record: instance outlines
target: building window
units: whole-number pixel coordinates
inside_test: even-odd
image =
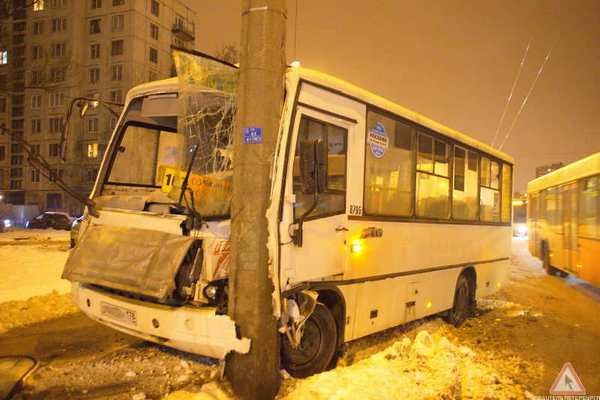
[[[100,57],[100,44],[96,44],[98,43],[94,44],[91,44],[90,47],[90,58],[92,59],[96,59]]]
[[[116,64],[111,66],[111,79],[114,81],[121,81],[123,77],[123,65],[121,64]]]
[[[152,39],[157,40],[158,40],[159,34],[159,27],[156,25],[152,23],[150,23],[150,35]]]
[[[39,85],[43,83],[44,79],[44,75],[43,71],[38,70],[35,70],[31,71],[31,84],[34,85]]]
[[[64,94],[61,92],[56,92],[54,93],[50,93],[49,96],[49,107],[55,107],[62,106],[64,102]]]
[[[32,131],[31,129],[32,134],[36,134],[41,133],[41,120],[37,118],[33,119],[31,119],[31,125]]]
[[[11,146],[11,153],[13,154],[17,153],[21,153],[23,152],[23,148],[21,143],[12,143]]]
[[[113,7],[118,6],[124,5],[125,4],[125,0],[112,0],[112,5]]]
[[[157,49],[150,47],[149,52],[149,58],[150,62],[157,63],[158,63],[158,53]]]
[[[0,161],[4,161],[6,157],[6,150],[5,146],[0,146]]]
[[[0,113],[2,113],[6,112],[6,98],[4,97],[0,97]]]
[[[123,99],[122,91],[120,90],[111,90],[110,93],[110,101],[113,102],[118,103],[122,103],[122,97]]]
[[[43,11],[44,9],[44,0],[38,0],[33,3],[33,10],[37,12],[38,11]]]
[[[23,163],[23,156],[21,155],[14,155],[12,156],[11,157],[11,165],[22,165]]]
[[[50,117],[49,120],[49,131],[54,134],[59,133],[62,131],[63,119],[62,117]]]
[[[94,182],[98,173],[97,169],[93,168],[95,169],[91,169],[87,170],[87,181],[90,182]]]
[[[22,178],[23,174],[23,169],[21,168],[11,168],[10,171],[10,177],[13,178]]]
[[[419,132],[417,143],[416,211],[416,216],[421,217],[439,219],[448,219],[450,214],[449,199],[449,174],[448,161],[449,155],[447,144],[423,132]]]
[[[91,84],[97,83],[100,79],[100,70],[98,67],[94,67],[89,69],[89,80]]]
[[[6,50],[0,50],[0,65],[4,65],[8,64],[8,51]]]
[[[57,143],[50,143],[49,146],[49,156],[52,157],[58,157],[60,154],[60,145]]]
[[[159,16],[159,2],[156,0],[150,0],[151,6],[151,13],[156,16]]]
[[[408,216],[412,215],[413,171],[412,161],[414,134],[414,127],[404,122],[382,114],[370,111],[367,120],[367,151],[366,156],[364,197],[365,201],[365,213],[370,215],[395,216]]]
[[[44,30],[44,21],[35,21],[33,24],[33,33],[34,35],[38,35],[43,34]]]
[[[98,154],[98,143],[89,143],[87,146],[87,157],[90,158],[97,158]]]
[[[65,79],[65,68],[51,68],[50,73],[50,80],[53,82],[63,82]]]
[[[124,27],[124,15],[113,15],[111,19],[111,26],[112,32],[119,32],[123,31]]]
[[[31,96],[31,105],[32,109],[37,109],[41,108],[41,106],[42,96],[38,94],[35,94]]]
[[[38,144],[34,145],[31,145],[31,150],[32,154],[39,155],[40,153],[40,145]]]
[[[97,133],[98,129],[98,118],[92,117],[93,118],[88,118],[87,125],[87,129],[88,133]]]
[[[305,214],[312,206],[314,195],[310,193],[310,188],[305,187],[300,177],[300,170],[302,163],[300,149],[302,143],[309,143],[315,140],[320,140],[327,144],[328,151],[327,156],[327,175],[324,193],[319,196],[319,203],[309,216],[311,218],[321,217],[345,212],[346,184],[346,163],[347,141],[347,130],[343,128],[303,116],[300,122],[296,150],[293,175],[293,184],[296,201],[294,205],[294,215],[296,219]]]
[[[102,0],[91,0],[91,8],[93,9],[97,9],[102,8]]]
[[[31,170],[31,182],[33,183],[40,182],[40,172],[39,170],[34,168],[34,169]]]
[[[113,40],[111,43],[111,56],[118,56],[123,54],[123,50],[124,44],[123,40]]]
[[[32,59],[37,60],[37,59],[41,59],[43,56],[43,50],[42,46],[37,45],[33,45],[31,48],[32,55]]]
[[[67,28],[67,19],[63,17],[57,17],[52,19],[51,26],[52,32],[58,32],[65,31]]]
[[[91,19],[89,25],[89,33],[92,34],[97,34],[101,32],[101,19]]]
[[[60,42],[62,43],[55,43],[51,45],[51,56],[54,57],[63,57],[65,54],[65,50],[66,46],[64,42]]]
[[[11,121],[11,125],[12,129],[16,130],[20,130],[24,129],[24,120],[22,119],[18,119],[20,120],[13,120]]]
[[[62,197],[61,193],[48,193],[46,196],[46,208],[51,209],[62,209]]]
[[[111,116],[109,121],[109,125],[111,132],[116,126],[118,121],[116,117],[112,116]]]
[[[22,181],[18,180],[11,180],[10,183],[10,189],[21,189],[22,187]]]

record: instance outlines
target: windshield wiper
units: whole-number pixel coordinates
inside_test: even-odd
[[[198,143],[193,148],[191,157],[189,163],[187,167],[186,174],[182,183],[181,190],[178,201],[176,207],[179,208],[184,207],[188,211],[192,218],[192,227],[195,228],[197,224],[196,223],[196,218],[201,226],[202,221],[202,217],[199,212],[195,209],[194,198],[194,193],[190,188],[191,203],[191,207],[188,203],[184,196],[188,188],[189,177],[191,173],[196,156],[199,148]],[[182,204],[185,199],[186,205]]]

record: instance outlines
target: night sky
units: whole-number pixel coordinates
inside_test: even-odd
[[[501,140],[511,124],[545,57],[552,48],[551,55],[503,150],[516,159],[516,191],[524,191],[527,181],[534,177],[536,166],[560,161],[569,162],[600,151],[600,0],[490,1],[420,1],[298,0],[297,58],[307,67],[321,70],[345,79],[489,144],[494,136],[508,95],[526,47],[530,43],[528,55],[500,134]],[[240,27],[240,0],[203,0],[195,6],[199,14],[197,24],[197,49],[211,53],[227,43],[239,43]],[[295,0],[288,0],[288,61],[294,59]]]

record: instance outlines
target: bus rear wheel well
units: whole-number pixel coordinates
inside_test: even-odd
[[[470,297],[471,304],[474,306],[476,305],[477,278],[477,276],[476,269],[472,266],[468,266],[462,270],[461,275],[462,275],[466,276],[469,281],[471,290]]]

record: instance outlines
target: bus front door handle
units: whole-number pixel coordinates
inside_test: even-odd
[[[335,228],[335,230],[336,232],[349,231],[348,228],[347,228],[343,226],[339,226]]]

